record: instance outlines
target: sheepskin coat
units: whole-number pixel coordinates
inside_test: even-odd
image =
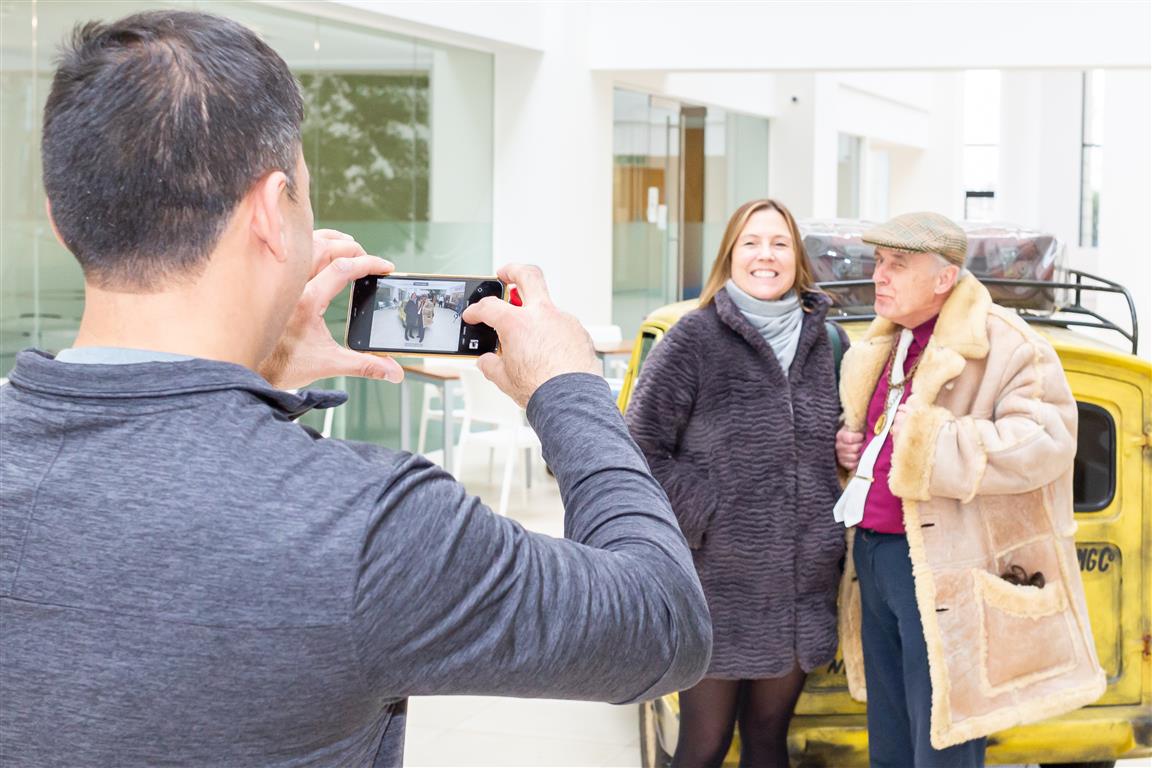
[[[890,488],[902,502],[918,603],[927,645],[932,689],[930,740],[938,750],[1015,725],[1051,717],[1093,702],[1105,691],[1105,676],[1096,656],[1073,539],[1072,474],[1076,446],[1077,408],[1055,350],[1013,312],[993,305],[987,289],[969,275],[959,283],[945,304],[913,378],[906,417],[894,441]],[[899,328],[879,318],[843,360],[841,389],[846,429],[862,432],[869,402]],[[857,699],[865,699],[858,585],[849,553],[841,594],[841,640],[850,690]],[[1014,565],[1044,574],[1044,587],[1016,586],[1000,577]]]
[[[740,312],[724,289],[709,305],[686,314],[651,351],[625,415],[631,431],[667,494],[690,546],[712,615],[714,644],[708,677],[735,679],[775,678],[790,672],[796,662],[807,672],[832,660],[836,649],[836,595],[845,543],[842,526],[834,522],[831,510],[840,491],[834,449],[839,413],[831,346],[824,326],[828,300],[820,294],[803,294],[804,314],[795,357],[786,375],[768,344]]]

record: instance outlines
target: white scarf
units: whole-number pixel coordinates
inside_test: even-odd
[[[863,519],[865,502],[873,480],[874,465],[887,438],[905,389],[904,365],[913,336],[912,330],[905,328],[901,333],[890,374],[893,385],[888,393],[883,428],[868,444],[862,454],[854,475],[834,507],[834,519],[848,527],[858,525]]]

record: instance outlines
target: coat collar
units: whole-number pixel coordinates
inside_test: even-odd
[[[763,337],[745,317],[726,290],[722,288],[714,295],[713,302],[720,321],[740,336],[763,357],[770,361],[770,371],[774,373],[779,371],[781,378],[788,379],[788,372],[782,369],[771,347]],[[812,329],[817,328],[822,331],[824,319],[831,301],[821,293],[802,293],[800,299],[804,314],[801,331],[792,365],[793,368],[803,365],[818,336]]]
[[[992,302],[989,292],[975,277],[970,274],[960,280],[944,304],[939,314],[933,337],[938,345],[951,349],[969,359],[982,359],[988,354],[988,341],[986,318]],[[889,320],[877,316],[866,333],[864,339],[889,338],[898,332],[898,326]]]
[[[967,360],[983,359],[988,353],[987,316],[993,303],[989,292],[973,275],[967,275],[958,283],[941,310],[934,331],[911,383],[912,390],[908,402],[910,407],[933,404],[944,385],[962,372]],[[841,382],[841,395],[846,427],[857,432],[863,428],[869,401],[885,365],[899,328],[896,324],[883,318],[875,318],[861,341],[853,345],[844,358]]]
[[[124,365],[58,363],[46,352],[30,349],[18,353],[15,366],[10,374],[10,381],[16,388],[46,395],[86,401],[161,401],[191,394],[230,390],[245,391],[264,401],[283,417],[293,419],[315,408],[335,407],[347,401],[346,392],[307,390],[293,392],[277,389],[253,371],[240,365],[197,358],[191,360],[172,362],[149,362]]]

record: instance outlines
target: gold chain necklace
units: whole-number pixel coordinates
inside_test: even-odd
[[[887,365],[888,375],[886,379],[885,408],[874,425],[874,435],[880,435],[886,423],[891,406],[890,399],[893,391],[897,386],[901,387],[901,398],[903,393],[903,389],[911,380],[924,356],[922,351],[899,385],[894,382],[894,369],[896,354],[899,343],[899,334],[892,347]]]

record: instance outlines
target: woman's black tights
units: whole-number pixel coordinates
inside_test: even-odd
[[[729,680],[705,678],[693,688],[680,693],[680,718],[678,742],[672,764],[673,768],[719,768],[731,744],[734,724],[739,723],[741,742],[740,765],[744,768],[788,768],[787,733],[794,709],[807,676],[797,665],[784,677],[752,680]]]

